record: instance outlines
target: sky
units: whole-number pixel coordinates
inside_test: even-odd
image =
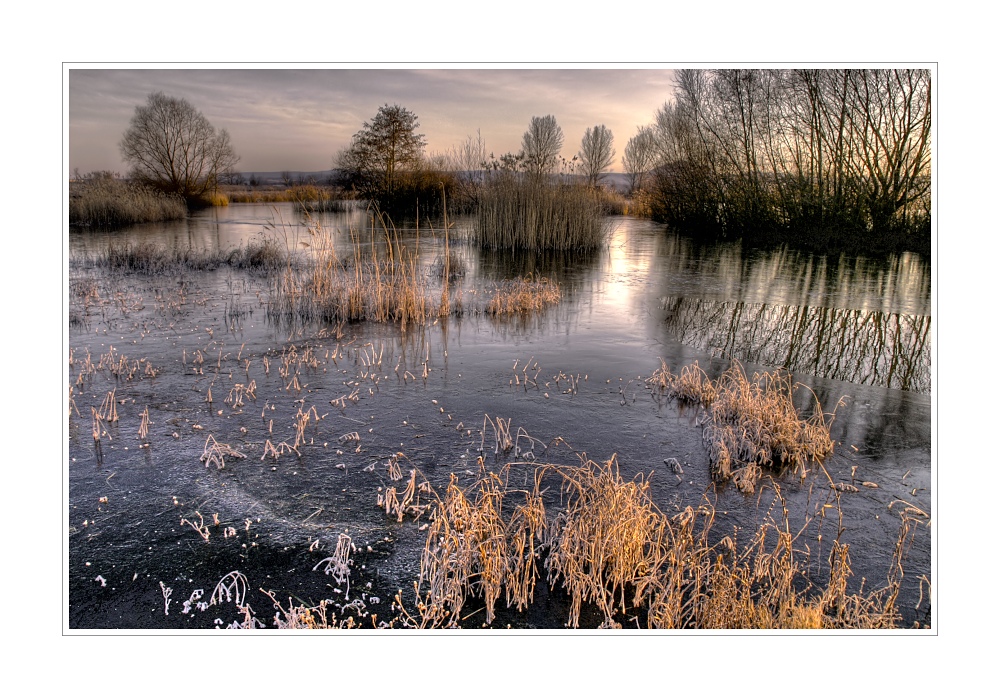
[[[238,172],[330,170],[335,155],[383,104],[398,104],[417,114],[429,154],[444,153],[480,132],[490,153],[516,152],[532,116],[554,115],[565,136],[562,156],[571,159],[578,152],[585,129],[602,123],[613,132],[616,155],[611,171],[621,171],[621,158],[626,144],[640,126],[651,122],[657,109],[672,97],[673,71],[662,66],[624,69],[572,68],[568,69],[450,68],[421,69],[304,67],[300,68],[185,69],[70,67],[68,73],[68,173],[108,170],[124,174],[128,168],[120,156],[118,144],[136,109],[154,91],[187,100],[217,128],[227,129],[240,160]]]

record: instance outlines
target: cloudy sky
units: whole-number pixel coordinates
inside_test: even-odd
[[[186,99],[218,128],[227,128],[240,159],[238,171],[318,171],[330,169],[333,157],[383,104],[399,104],[416,113],[430,153],[445,152],[480,130],[488,150],[498,154],[518,151],[521,138],[532,116],[554,115],[566,136],[562,156],[570,158],[577,153],[585,129],[602,123],[612,130],[617,153],[613,170],[621,171],[620,159],[626,143],[639,126],[652,121],[656,109],[672,96],[672,71],[661,65],[626,69],[530,69],[486,68],[479,69],[335,68],[330,67],[229,69],[172,69],[68,66],[68,173],[98,170],[127,171],[117,145],[137,105],[144,103],[148,94],[157,91]]]

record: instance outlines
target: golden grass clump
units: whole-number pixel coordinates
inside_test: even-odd
[[[658,388],[669,397],[674,398],[680,401],[708,406],[713,402],[717,395],[717,389],[705,372],[700,368],[697,361],[690,365],[683,367],[679,375],[673,374],[661,358],[661,367],[655,370],[651,377],[646,381],[648,385]]]
[[[704,437],[710,448],[710,461],[716,478],[722,480],[733,478],[738,487],[745,492],[752,492],[763,467],[792,466],[804,475],[807,462],[820,461],[833,451],[833,442],[830,436],[830,425],[817,400],[811,417],[801,419],[793,401],[794,387],[789,376],[778,372],[757,374],[748,379],[740,364],[735,364],[720,377],[716,385],[718,395],[710,404],[712,423],[706,427]]]
[[[307,321],[344,322],[363,321],[396,322],[405,330],[410,324],[423,322],[433,313],[424,280],[419,273],[416,254],[403,245],[395,233],[384,226],[377,241],[374,226],[365,252],[359,232],[351,230],[352,250],[351,256],[343,258],[336,250],[331,232],[315,227],[310,229],[310,241],[306,245],[310,259],[304,269],[294,268],[290,263],[272,284],[269,312],[272,316],[291,318]],[[379,244],[383,244],[385,252],[378,253]]]
[[[502,592],[506,592],[506,605],[523,611],[532,601],[538,571],[536,562],[545,518],[544,507],[537,493],[517,492],[524,503],[505,509],[505,499],[510,493],[507,480],[508,468],[496,473],[482,471],[476,482],[465,489],[459,487],[457,477],[452,475],[443,495],[438,495],[425,480],[421,490],[433,493],[426,543],[421,556],[420,575],[414,586],[417,614],[409,614],[398,594],[395,603],[403,626],[424,628],[458,627],[467,597],[471,595],[483,600],[487,625],[494,620],[496,605]]]
[[[71,187],[68,212],[70,225],[109,227],[127,226],[142,223],[186,218],[187,208],[182,198],[167,195],[136,183],[120,179],[107,172],[89,173],[83,180]]]
[[[494,316],[518,314],[529,314],[543,310],[548,305],[558,303],[561,297],[561,293],[558,284],[545,277],[523,278],[503,281],[496,287],[487,305],[487,313]]]
[[[834,450],[829,428],[834,416],[824,414],[817,400],[811,417],[802,420],[794,404],[793,395],[798,385],[793,385],[789,375],[780,371],[757,373],[748,378],[741,365],[735,363],[713,382],[696,363],[682,368],[680,375],[672,374],[661,358],[661,365],[647,381],[648,385],[679,401],[698,404],[708,409],[711,420],[705,427],[703,436],[708,448],[713,477],[720,481],[732,480],[741,491],[752,493],[765,468],[792,466],[804,475],[808,461],[821,461]]]
[[[603,615],[602,628],[622,627],[623,619],[638,624],[641,617],[649,628],[797,628],[893,628],[900,620],[896,602],[903,573],[902,559],[915,530],[914,519],[904,514],[885,588],[848,594],[849,547],[836,536],[825,562],[825,575],[802,538],[822,520],[821,512],[807,517],[802,527],[791,527],[785,501],[777,484],[763,522],[741,548],[733,535],[721,536],[713,531],[715,511],[711,504],[689,507],[669,518],[651,500],[646,478],[622,479],[614,456],[602,465],[586,459],[578,466],[547,464],[536,467],[531,491],[508,487],[509,463],[495,473],[481,469],[474,483],[462,488],[453,474],[443,495],[435,496],[418,581],[414,583],[416,613],[407,611],[400,593],[394,604],[401,626],[425,628],[460,627],[470,597],[481,600],[487,626],[496,618],[496,603],[505,590],[506,606],[523,612],[533,600],[535,585],[544,566],[550,587],[562,586],[570,598],[567,627],[578,627],[585,604]],[[543,498],[558,495],[559,506],[544,504]]]
[[[550,585],[560,582],[572,599],[568,626],[577,627],[583,601],[593,604],[604,614],[606,627],[614,627],[616,610],[625,613],[629,607],[625,590],[634,590],[634,602],[639,602],[664,562],[657,542],[663,540],[665,520],[648,497],[648,482],[642,480],[626,481],[621,478],[615,456],[602,465],[589,460],[581,467],[542,466],[536,473],[536,490],[540,488],[541,481],[552,471],[561,477],[561,491],[566,497],[566,507],[545,527],[549,554],[546,563]]]
[[[227,207],[230,202],[228,195],[221,191],[215,190],[205,195],[205,201],[212,206],[217,207]]]

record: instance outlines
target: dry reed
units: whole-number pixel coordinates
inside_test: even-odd
[[[367,243],[363,244],[361,234],[355,230],[350,231],[352,250],[351,257],[343,257],[338,253],[331,233],[316,226],[310,227],[309,262],[305,269],[297,269],[289,265],[272,284],[268,312],[271,317],[335,323],[361,321],[396,322],[405,330],[410,324],[423,322],[432,312],[424,280],[418,272],[416,252],[403,245],[395,231],[384,223],[377,237],[374,222]],[[384,247],[384,253],[379,253],[379,246]]]
[[[778,485],[763,522],[745,545],[713,532],[715,509],[707,503],[666,517],[650,499],[648,480],[642,477],[629,481],[621,477],[615,457],[602,464],[587,459],[577,466],[547,464],[536,467],[531,491],[509,488],[509,464],[494,473],[481,470],[475,482],[462,488],[453,474],[443,494],[433,493],[430,521],[418,579],[414,586],[416,610],[410,613],[399,594],[394,605],[403,627],[459,627],[471,614],[462,615],[471,597],[480,600],[488,626],[496,617],[496,603],[506,591],[506,606],[522,611],[529,606],[543,565],[550,587],[561,586],[571,599],[567,626],[578,627],[584,605],[603,615],[602,628],[621,627],[622,619],[643,617],[648,628],[891,628],[901,621],[896,602],[903,573],[902,561],[914,531],[914,518],[904,514],[886,585],[874,591],[849,593],[849,545],[834,539],[823,574],[802,538],[819,516],[808,516],[801,527],[791,527],[786,504]],[[546,506],[542,499],[558,491],[560,506]]]
[[[548,305],[558,303],[561,297],[560,290],[558,284],[545,277],[533,278],[529,277],[503,281],[497,285],[491,296],[487,306],[487,313],[494,316],[520,314],[529,314],[542,310]]]
[[[705,425],[703,436],[708,449],[713,478],[719,481],[732,480],[741,491],[752,493],[765,468],[793,467],[804,477],[809,462],[820,462],[834,450],[829,428],[835,415],[826,415],[816,399],[812,415],[805,419],[801,418],[794,404],[793,395],[799,384],[792,384],[790,376],[784,372],[754,373],[749,379],[741,365],[735,363],[713,382],[697,364],[686,366],[679,375],[672,374],[661,358],[661,367],[647,380],[647,384],[680,401],[699,404],[707,408],[711,421]]]
[[[600,203],[588,187],[564,184],[511,172],[496,172],[481,187],[474,236],[480,247],[495,249],[554,250],[580,250],[597,248],[606,242],[608,230]]]

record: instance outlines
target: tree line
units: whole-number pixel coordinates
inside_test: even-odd
[[[851,240],[879,241],[888,248],[930,249],[931,88],[929,71],[914,69],[684,69],[676,72],[674,98],[656,111],[652,124],[640,126],[625,147],[621,161],[631,195],[650,216],[690,234],[748,238],[774,236],[788,239],[807,235],[839,245]],[[442,185],[453,204],[473,211],[481,184],[491,171],[519,172],[527,177],[544,178],[556,173],[580,175],[591,187],[598,187],[616,157],[613,134],[603,123],[586,129],[576,155],[570,161],[560,157],[566,137],[553,115],[531,117],[518,153],[488,154],[480,133],[444,154],[428,155],[417,115],[403,106],[384,104],[332,160],[337,183],[386,210],[413,210],[417,200],[429,214],[440,208]],[[203,196],[221,182],[238,180],[234,168],[238,160],[226,129],[217,130],[187,101],[156,93],[137,109],[119,147],[130,167],[130,177],[191,200]]]
[[[736,237],[797,233],[843,242],[845,238],[877,240],[887,247],[929,248],[931,176],[931,88],[928,70],[884,69],[706,70],[690,69],[677,72],[675,98],[656,111],[654,123],[640,129],[626,147],[625,166],[636,186],[646,190],[653,217],[684,230]]]
[[[558,171],[583,175],[591,186],[596,187],[611,165],[615,155],[612,132],[603,124],[586,129],[578,154],[568,161],[560,156],[566,136],[553,115],[532,117],[522,137],[520,152],[498,155],[488,154],[482,135],[468,136],[464,143],[441,155],[427,155],[425,136],[417,132],[419,125],[418,116],[402,106],[385,104],[353,137],[351,143],[334,157],[334,170],[338,175],[338,183],[357,192],[360,197],[373,201],[382,211],[413,207],[415,200],[424,202],[422,209],[432,212],[441,200],[440,191],[442,184],[458,207],[473,210],[478,199],[479,189],[489,172],[516,171],[535,178],[544,178]]]

